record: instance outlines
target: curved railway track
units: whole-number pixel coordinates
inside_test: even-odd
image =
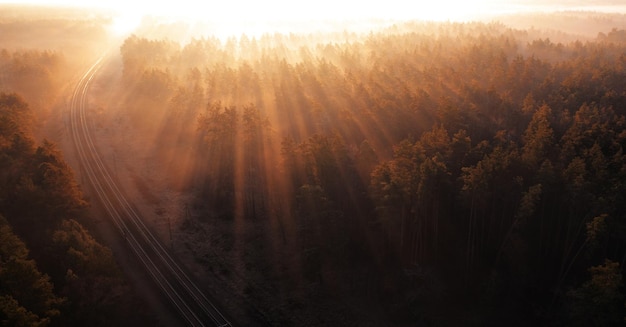
[[[90,84],[104,63],[105,57],[101,57],[84,73],[73,92],[69,108],[70,122],[70,132],[84,174],[111,219],[128,244],[157,286],[176,309],[184,321],[190,326],[217,326],[224,327],[232,325],[210,300],[203,293],[189,277],[145,224],[140,214],[128,200],[109,172],[98,152],[94,143],[91,131],[86,117],[87,97]]]

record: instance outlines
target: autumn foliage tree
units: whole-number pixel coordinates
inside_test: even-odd
[[[147,321],[142,313],[128,311],[133,299],[128,287],[109,249],[100,244],[84,226],[90,224],[87,213],[87,204],[71,170],[55,144],[45,140],[37,147],[32,136],[32,113],[28,104],[17,94],[0,93],[0,302],[0,324],[10,326],[44,326],[83,325],[106,326],[119,323],[123,320],[139,322]]]

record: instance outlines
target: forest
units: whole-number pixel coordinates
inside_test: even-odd
[[[66,162],[57,144],[45,136],[58,136],[57,129],[49,123],[56,118],[72,74],[82,69],[81,65],[96,48],[104,35],[102,27],[98,28],[92,21],[79,21],[65,12],[44,11],[46,20],[41,19],[41,13],[35,11],[18,18],[10,18],[3,14],[0,20],[0,326],[75,326],[152,325],[154,320],[141,307],[141,303],[116,262],[110,249],[95,238],[96,224],[86,197],[76,181],[73,169]],[[82,31],[74,38],[69,40],[60,32]],[[71,45],[83,44],[78,50]]]
[[[398,22],[366,31],[280,33],[222,38],[208,35],[174,40],[172,25],[147,26],[122,41],[95,82],[90,112],[103,154],[108,142],[120,147],[105,159],[120,180],[129,175],[142,194],[134,200],[154,203],[154,221],[169,213],[160,194],[183,194],[185,199],[173,214],[168,243],[174,253],[189,260],[207,281],[218,281],[224,291],[218,295],[240,325],[295,326],[622,326],[626,319],[625,275],[626,251],[626,15],[568,12],[534,17],[525,28],[517,16],[503,22]],[[67,138],[61,112],[74,79],[103,51],[106,35],[97,22],[59,15],[49,19],[1,19],[0,31],[21,30],[19,38],[0,32],[0,326],[156,325],[108,247],[99,239],[97,223],[86,190],[57,145]],[[67,43],[66,33],[79,36]],[[564,30],[549,25],[561,21]]]
[[[37,146],[31,132],[33,116],[28,104],[17,94],[0,93],[0,184],[0,320],[2,326],[57,326],[80,325],[108,326],[131,322],[146,323],[150,321],[144,313],[136,311],[137,301],[108,248],[97,241],[85,226],[93,227],[94,222],[89,218],[86,201],[74,178],[73,173],[55,144],[45,140]]]
[[[180,241],[212,273],[255,307],[257,313],[268,325],[533,325],[606,326],[623,324],[626,315],[623,280],[626,251],[626,155],[626,88],[626,30],[613,28],[586,37],[567,31],[512,28],[502,23],[443,23],[405,22],[367,33],[266,34],[260,37],[196,37],[185,43],[148,34],[129,36],[121,47],[122,66],[114,118],[133,135],[150,135],[146,158],[170,188],[194,195],[180,228]],[[614,22],[623,27],[623,15],[600,17],[592,14],[564,13],[552,19],[567,21],[594,21],[603,27]]]

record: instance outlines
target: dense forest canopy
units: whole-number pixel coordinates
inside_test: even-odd
[[[518,29],[499,23],[430,23],[408,22],[370,33],[292,34],[266,34],[260,37],[194,38],[189,43],[132,35],[121,46],[123,73],[120,79],[118,113],[136,133],[154,135],[154,147],[147,150],[173,186],[196,194],[192,214],[181,228],[193,238],[187,242],[199,258],[222,265],[221,278],[253,300],[271,324],[361,324],[373,317],[403,325],[418,321],[435,324],[527,324],[600,325],[621,324],[624,319],[623,266],[626,258],[625,229],[626,146],[625,30],[612,28],[582,39],[566,32]],[[357,298],[374,311],[366,315],[348,303]],[[329,319],[318,316],[328,312],[327,303],[333,303]],[[576,12],[572,17],[595,19]]]

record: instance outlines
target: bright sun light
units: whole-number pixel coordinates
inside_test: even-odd
[[[136,13],[122,13],[115,16],[112,20],[110,28],[114,34],[119,35],[124,35],[130,33],[138,27],[141,21],[143,15],[138,12]]]
[[[494,0],[428,0],[408,1],[404,0],[368,1],[347,1],[325,0],[311,1],[277,0],[260,1],[246,0],[236,0],[216,2],[201,2],[192,0],[164,1],[154,1],[148,4],[117,0],[107,2],[107,6],[121,13],[120,17],[113,22],[113,29],[119,33],[127,33],[138,25],[143,15],[162,16],[193,21],[213,22],[223,30],[234,30],[246,23],[291,22],[298,22],[314,20],[343,20],[377,18],[382,19],[415,19],[437,21],[470,19],[493,8]],[[246,31],[252,34],[260,31]]]
[[[118,35],[130,34],[140,23],[143,16],[170,17],[174,19],[209,22],[226,29],[252,22],[300,22],[310,20],[342,20],[375,18],[384,19],[399,19],[403,20],[414,19],[438,21],[453,20],[469,20],[481,14],[495,11],[499,5],[496,0],[416,0],[412,1],[402,0],[359,1],[323,0],[312,1],[294,0],[268,0],[264,1],[248,0],[213,1],[179,0],[154,0],[150,2],[131,0],[111,0],[104,2],[100,0],[28,0],[26,2],[51,5],[87,6],[111,9],[119,14],[112,21],[111,30]]]
[[[444,0],[426,1],[422,0],[414,1],[399,0],[373,1],[340,1],[326,0],[310,1],[276,0],[259,1],[241,0],[223,1],[219,3],[208,3],[200,6],[197,1],[182,0],[173,4],[169,2],[158,2],[151,5],[153,11],[164,14],[197,18],[216,18],[230,21],[239,20],[247,21],[333,19],[374,18],[385,18],[408,19],[412,18],[436,20],[460,19],[467,14],[477,13],[486,2],[486,0]],[[143,6],[139,6],[136,10],[142,10]]]

